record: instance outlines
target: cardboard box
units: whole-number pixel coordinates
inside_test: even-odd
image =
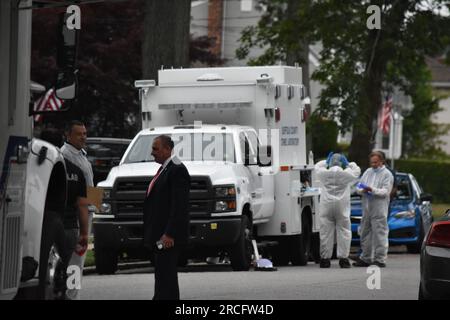
[[[89,204],[96,206],[97,210],[95,211],[98,212],[101,206],[103,199],[103,189],[98,187],[92,187],[88,186],[87,189],[87,197]]]

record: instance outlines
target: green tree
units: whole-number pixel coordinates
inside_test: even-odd
[[[144,36],[142,49],[143,75],[144,79],[157,79],[157,71],[163,66],[167,68],[173,67],[177,68],[189,66],[190,13],[191,5],[191,0],[145,0]]]
[[[257,26],[246,29],[242,36],[242,46],[238,53],[241,58],[249,54],[249,48],[255,46],[266,47],[265,55],[253,62],[273,63],[286,57],[286,52],[297,38],[320,41],[323,47],[319,68],[313,75],[313,79],[320,81],[325,87],[320,95],[319,114],[339,119],[341,131],[352,130],[353,135],[348,156],[362,164],[367,162],[367,155],[373,147],[373,139],[376,128],[376,118],[382,104],[382,97],[392,92],[394,87],[398,87],[407,94],[412,95],[414,103],[420,103],[423,107],[434,104],[432,97],[417,93],[427,87],[428,80],[424,74],[425,66],[425,56],[441,53],[450,42],[449,32],[450,28],[449,18],[437,13],[443,7],[448,8],[448,1],[443,0],[427,1],[402,0],[392,1],[379,0],[363,1],[349,1],[343,4],[341,0],[323,0],[311,1],[296,13],[301,23],[292,23],[290,16],[282,13],[287,8],[288,0],[264,0],[267,10]],[[377,5],[381,10],[381,29],[369,29],[366,23],[369,16],[366,9],[371,5]],[[429,125],[414,130],[425,132]],[[430,123],[429,114],[421,123]],[[431,108],[431,112],[436,112],[436,108]]]
[[[78,98],[69,112],[45,115],[43,121],[45,125],[61,126],[70,119],[80,119],[86,122],[89,128],[89,136],[133,137],[140,128],[140,105],[134,83],[136,79],[156,79],[156,72],[162,64],[166,66],[184,66],[193,62],[209,65],[219,65],[224,62],[208,50],[212,47],[212,40],[207,37],[189,37],[189,26],[183,30],[183,34],[187,32],[188,51],[184,49],[185,44],[177,43],[173,29],[171,35],[158,29],[152,29],[152,25],[146,25],[145,29],[151,35],[145,39],[148,50],[152,49],[147,58],[156,57],[160,59],[153,63],[152,71],[143,72],[143,64],[148,66],[149,59],[142,59],[144,36],[144,6],[150,6],[150,1],[138,0],[98,3],[81,5],[81,25],[78,55]],[[47,8],[33,11],[32,60],[31,78],[49,88],[53,85],[56,75],[56,43],[58,16],[66,8]],[[170,8],[166,7],[164,13],[158,11],[159,7],[147,7],[147,10],[153,10],[154,25],[164,18],[164,28],[170,28],[177,19],[171,16]],[[186,6],[189,1],[185,1],[183,8],[183,16],[189,16],[190,6]],[[176,5],[179,1],[157,1],[161,5]],[[181,52],[184,61],[175,60],[176,52]],[[159,30],[159,37],[154,36],[155,30]],[[158,41],[153,44],[148,41]]]

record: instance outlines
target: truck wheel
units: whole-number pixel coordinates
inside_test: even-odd
[[[61,219],[58,213],[49,211],[45,213],[43,224],[41,240],[39,264],[39,271],[38,275],[39,279],[39,284],[37,290],[37,299],[44,300],[52,300],[57,298],[54,278],[57,266],[62,263],[61,258],[61,253],[64,249],[64,227]]]
[[[248,271],[250,267],[252,261],[252,257],[253,249],[251,239],[251,228],[250,223],[247,216],[242,216],[242,224],[241,233],[237,241],[234,245],[231,250],[231,254],[230,258],[233,271]]]
[[[289,250],[288,250],[290,245],[288,237],[280,237],[278,241],[278,245],[275,246],[272,250],[272,261],[275,266],[287,266],[289,263]]]
[[[416,254],[420,253],[422,244],[424,237],[424,230],[423,225],[421,220],[418,222],[420,223],[419,236],[417,242],[413,244],[408,244],[407,247],[407,252],[409,253]]]
[[[422,287],[422,283],[421,281],[419,285],[418,300],[432,300],[424,294],[423,285]]]
[[[188,258],[186,253],[182,252],[182,254],[181,252],[178,258],[177,265],[177,266],[182,268],[187,266],[188,262]]]
[[[309,220],[305,212],[302,215],[302,233],[298,235],[290,236],[290,259],[293,265],[298,266],[303,266],[307,264],[311,247],[311,240],[312,234],[310,225]]]
[[[320,261],[320,236],[319,232],[315,232],[317,233],[312,233],[311,243],[311,247],[309,261],[314,261],[315,263],[319,263]]]
[[[118,262],[118,254],[114,250],[103,248],[95,248],[94,251],[95,260],[96,268],[97,273],[102,275],[103,274],[107,275],[109,274],[113,274],[117,271],[118,267],[117,268]]]

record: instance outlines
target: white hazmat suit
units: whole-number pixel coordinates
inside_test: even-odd
[[[322,185],[322,189],[320,201],[320,253],[322,259],[329,259],[332,257],[335,235],[336,231],[337,247],[337,257],[341,259],[346,259],[349,255],[352,235],[351,231],[350,212],[350,186],[356,182],[361,172],[360,168],[356,163],[352,162],[344,169],[338,165],[328,167],[326,160],[318,162],[315,166],[317,176]]]
[[[357,188],[357,192],[362,194],[362,206],[363,212],[361,224],[361,247],[362,251],[360,259],[366,263],[378,262],[384,264],[387,258],[388,246],[388,228],[387,217],[389,208],[390,194],[393,184],[393,175],[384,165],[377,169],[370,168],[365,171],[360,181],[363,184],[372,188],[371,194],[363,193],[361,189]]]

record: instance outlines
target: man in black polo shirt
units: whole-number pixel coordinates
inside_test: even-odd
[[[64,227],[66,231],[67,249],[71,256],[74,251],[81,256],[86,251],[88,243],[88,205],[86,197],[86,184],[83,172],[78,167],[65,158],[66,166],[66,170],[68,186],[67,203],[64,215]]]
[[[86,250],[88,243],[88,202],[86,197],[87,193],[86,181],[83,173],[80,168],[65,158],[67,186],[67,198],[63,221],[65,232],[65,245],[60,251],[62,263],[58,267],[55,283],[60,298],[64,299],[66,287],[66,273],[71,257],[74,252],[82,256]],[[53,144],[59,148],[62,144],[62,136],[56,131],[47,130],[41,133],[41,139]]]

